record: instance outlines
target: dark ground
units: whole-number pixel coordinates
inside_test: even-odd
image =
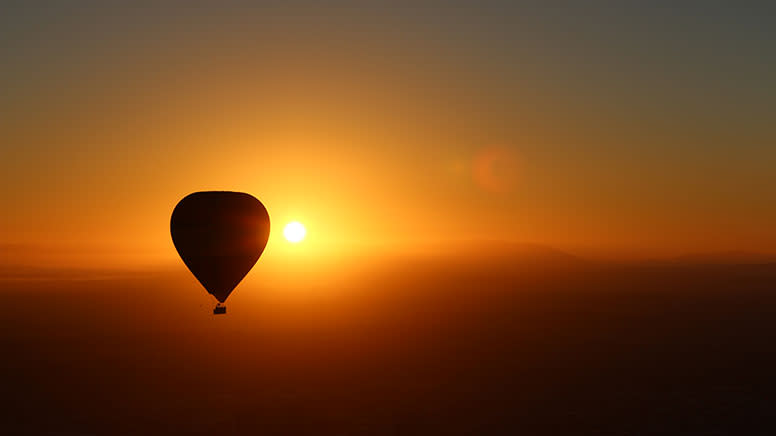
[[[212,317],[210,301],[186,271],[103,277],[93,280],[54,276],[35,280],[17,278],[0,280],[4,308],[0,314],[0,375],[2,434],[347,434],[700,435],[737,435],[776,434],[776,265],[701,266],[697,265],[599,266],[559,259],[531,262],[504,259],[450,260],[397,260],[345,282],[280,287],[249,280],[229,300],[227,316]]]

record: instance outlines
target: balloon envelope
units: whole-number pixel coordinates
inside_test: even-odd
[[[246,193],[234,192],[211,191],[192,193],[181,200],[176,206],[173,212],[170,225],[172,238],[177,251],[186,265],[198,280],[220,303],[224,303],[232,291],[252,268],[263,252],[268,239],[270,228],[269,216],[265,207],[258,199]]]

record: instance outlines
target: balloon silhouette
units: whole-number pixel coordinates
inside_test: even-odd
[[[234,289],[256,263],[264,250],[269,236],[270,224],[269,216],[265,207],[259,200],[249,194],[237,192],[213,191],[209,192],[196,192],[188,195],[177,204],[172,214],[170,225],[172,239],[177,251],[185,264],[197,279],[219,302],[214,310],[214,314],[224,314],[226,309],[223,304]]]

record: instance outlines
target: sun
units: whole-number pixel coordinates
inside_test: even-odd
[[[283,232],[284,235],[287,240],[292,243],[296,243],[301,242],[305,238],[306,234],[306,230],[304,226],[300,223],[296,221],[292,221],[285,226]]]

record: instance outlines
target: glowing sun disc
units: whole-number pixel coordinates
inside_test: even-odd
[[[293,243],[297,243],[301,241],[305,238],[306,234],[306,230],[304,226],[298,222],[294,221],[287,224],[284,228],[283,232],[284,236],[289,242]]]

